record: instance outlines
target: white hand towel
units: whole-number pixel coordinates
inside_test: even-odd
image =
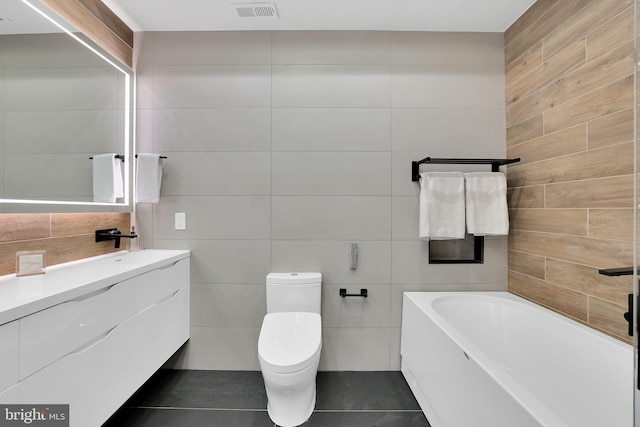
[[[507,187],[505,174],[498,172],[477,172],[473,173],[465,173],[466,191],[465,190],[466,206],[466,210],[467,232],[476,236],[499,235],[508,235],[509,227],[509,220],[506,193]]]
[[[429,172],[421,173],[420,214],[420,227],[419,235],[421,239],[430,240],[463,239],[465,235],[464,175],[462,172]]]
[[[160,193],[162,178],[162,161],[159,155],[155,154],[139,153],[137,160],[136,191],[136,202],[141,203],[158,203],[160,198]]]
[[[115,153],[110,153],[106,154],[93,155],[93,188],[94,202],[109,203],[115,203],[116,199],[123,196],[123,182],[121,164],[121,160],[115,157]]]

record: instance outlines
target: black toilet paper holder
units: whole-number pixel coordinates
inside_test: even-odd
[[[341,297],[362,297],[367,298],[368,296],[368,290],[366,289],[360,289],[360,293],[358,294],[348,294],[345,288],[340,288],[339,292]]]

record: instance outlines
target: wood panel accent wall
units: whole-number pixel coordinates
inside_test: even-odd
[[[130,213],[44,213],[42,214],[0,214],[0,275],[14,274],[16,265],[16,252],[28,250],[46,250],[46,262],[48,266],[118,251],[124,250],[126,241],[122,241],[120,249],[115,249],[113,241],[95,243],[95,230],[116,227],[124,232],[130,230]]]
[[[509,201],[512,230],[509,239],[508,290],[625,341],[630,342],[623,314],[626,310],[627,296],[633,289],[631,276],[609,277],[597,274],[599,268],[632,266],[633,262],[633,184],[634,174],[633,107],[634,27],[633,0],[539,0],[505,32],[507,140],[508,157],[522,157],[522,162],[508,168]]]
[[[133,58],[133,31],[107,7],[99,0],[41,0],[55,10],[94,41],[110,52],[128,66],[132,68]]]

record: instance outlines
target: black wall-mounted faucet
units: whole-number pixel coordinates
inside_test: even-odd
[[[120,248],[120,244],[121,238],[137,238],[138,236],[133,232],[130,234],[123,234],[116,228],[111,228],[109,229],[95,230],[95,242],[98,242],[111,240],[115,240],[115,248]]]

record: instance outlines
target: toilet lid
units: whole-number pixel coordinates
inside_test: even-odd
[[[321,347],[321,318],[319,314],[308,312],[283,312],[281,313],[269,313],[264,318],[259,336],[258,351],[260,360],[273,372],[286,373],[293,373],[305,368],[314,362],[314,356],[319,355]]]

